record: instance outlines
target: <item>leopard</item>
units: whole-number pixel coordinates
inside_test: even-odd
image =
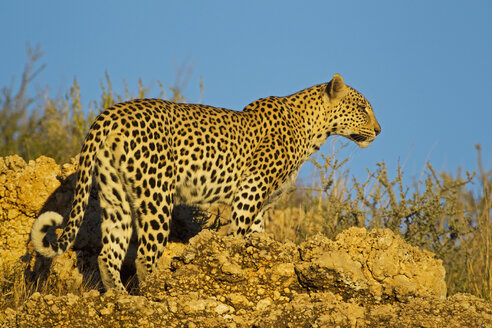
[[[313,86],[284,97],[265,97],[252,102],[241,111],[198,104],[176,103],[158,99],[138,99],[116,104],[104,110],[93,122],[84,140],[79,156],[75,191],[69,215],[65,220],[59,213],[52,211],[42,213],[32,225],[31,240],[36,251],[44,257],[52,258],[61,255],[72,246],[82,222],[92,187],[96,188],[100,202],[102,247],[97,259],[101,280],[105,290],[127,292],[121,280],[120,272],[134,229],[137,237],[137,252],[135,263],[137,278],[140,282],[154,270],[169,240],[171,217],[174,208],[181,204],[197,206],[209,204],[224,204],[231,208],[228,235],[249,237],[252,233],[261,233],[265,230],[264,215],[279,197],[295,180],[302,164],[322,146],[331,134],[348,138],[362,148],[367,147],[382,132],[368,99],[346,84],[340,74],[334,74],[331,81]],[[47,238],[47,231],[62,226],[63,230],[58,238]]]

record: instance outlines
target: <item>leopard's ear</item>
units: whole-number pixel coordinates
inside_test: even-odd
[[[342,77],[338,74],[334,74],[332,80],[328,83],[327,90],[328,96],[332,99],[340,98],[343,94],[344,89],[345,90],[346,86]]]

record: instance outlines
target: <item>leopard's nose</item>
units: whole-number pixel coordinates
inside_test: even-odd
[[[374,129],[376,136],[380,134],[381,132],[381,128],[379,124],[376,125],[378,126],[374,128]]]

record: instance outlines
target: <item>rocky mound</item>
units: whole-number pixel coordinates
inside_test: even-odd
[[[58,166],[53,160],[43,157],[27,163],[15,156],[0,159],[0,252],[3,277],[8,277],[9,270],[21,266],[25,272],[25,279],[39,281],[56,287],[57,295],[35,292],[16,308],[0,308],[0,327],[49,327],[58,326],[83,327],[342,327],[492,327],[492,304],[470,295],[461,294],[446,298],[443,264],[430,253],[409,245],[389,230],[367,231],[361,228],[351,228],[340,234],[334,242],[321,235],[313,236],[300,245],[276,241],[270,234],[256,234],[247,239],[228,237],[214,231],[204,230],[197,234],[197,227],[178,218],[174,240],[181,240],[170,245],[158,268],[136,291],[137,295],[101,294],[97,289],[98,278],[96,260],[99,243],[97,199],[94,195],[74,249],[51,261],[36,257],[28,240],[31,225],[40,211],[55,210],[66,216],[73,191],[73,165]],[[123,274],[131,277],[131,255]]]

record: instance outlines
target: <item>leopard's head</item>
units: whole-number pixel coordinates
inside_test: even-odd
[[[325,101],[328,105],[327,111],[327,123],[330,134],[340,135],[352,140],[358,145],[363,148],[367,147],[376,137],[381,132],[381,128],[375,117],[371,106],[368,100],[360,93],[351,87],[344,84],[344,80],[339,74],[335,74],[332,80],[326,84],[325,95]]]

